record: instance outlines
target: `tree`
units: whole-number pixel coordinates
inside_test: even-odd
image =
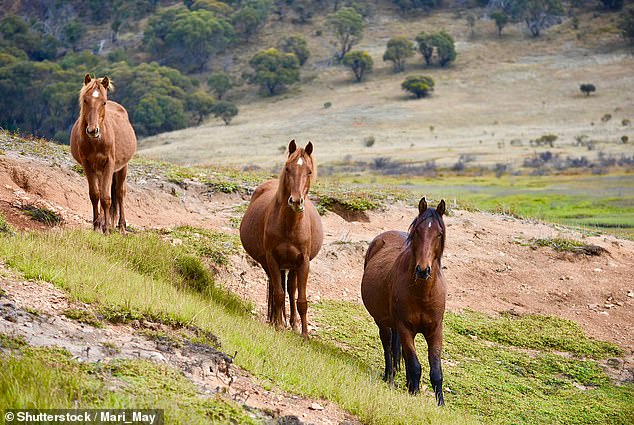
[[[8,13],[0,22],[0,42],[5,41],[2,43],[21,50],[26,53],[31,60],[40,61],[54,59],[57,55],[58,42],[55,38],[49,35],[45,35],[33,30],[22,18]],[[4,51],[4,45],[2,50]]]
[[[433,39],[433,43],[436,48],[440,66],[444,67],[455,60],[457,55],[455,49],[455,43],[452,37],[447,33],[442,31],[434,35]]]
[[[278,44],[280,51],[287,53],[292,53],[296,55],[299,61],[300,66],[304,65],[308,59],[310,55],[310,53],[308,49],[306,40],[300,35],[292,35],[282,39]]]
[[[260,0],[252,0],[243,7],[236,11],[232,16],[232,20],[236,33],[242,36],[244,40],[248,42],[251,38],[265,23],[269,12],[269,2]]]
[[[514,21],[521,19],[525,21],[528,29],[534,37],[538,37],[542,30],[559,22],[559,17],[564,12],[561,0],[512,0],[504,1],[496,0],[495,5],[499,5],[502,10]]]
[[[187,95],[186,100],[186,109],[193,114],[196,120],[196,124],[199,125],[202,123],[203,119],[213,112],[213,107],[215,103],[214,97],[208,94],[203,91],[197,91]]]
[[[231,121],[238,113],[238,108],[233,103],[225,101],[219,101],[214,104],[211,109],[214,116],[222,119],[225,123],[225,125],[229,125]]]
[[[634,7],[630,7],[621,13],[618,24],[618,26],[622,33],[623,37],[629,40],[630,44],[634,44]]]
[[[580,91],[583,93],[587,96],[589,96],[591,93],[596,91],[596,87],[592,84],[581,84],[580,87]]]
[[[335,56],[337,62],[341,62],[346,53],[350,51],[352,47],[360,41],[365,25],[362,16],[353,9],[349,7],[343,7],[336,12],[329,14],[327,18],[327,25],[334,33],[338,46],[338,50]]]
[[[343,64],[351,68],[353,72],[357,82],[361,82],[366,73],[371,72],[373,65],[373,61],[371,56],[367,52],[361,51],[351,51],[346,54],[343,59]]]
[[[509,17],[508,16],[504,11],[500,10],[496,10],[490,14],[490,18],[494,20],[498,31],[498,36],[502,36],[502,31],[509,21]]]
[[[215,91],[216,95],[218,99],[222,99],[227,92],[233,87],[233,83],[230,76],[226,73],[222,72],[218,72],[210,75],[207,83],[209,88]]]
[[[414,44],[405,37],[398,37],[388,40],[387,49],[383,56],[383,61],[392,61],[393,63],[395,72],[400,72],[404,71],[405,62],[407,58],[414,56],[416,50]]]
[[[299,62],[296,56],[291,53],[283,53],[273,47],[259,52],[250,59],[249,63],[256,73],[249,78],[252,83],[259,84],[271,96],[276,94],[280,89],[289,84],[299,81]]]
[[[416,96],[416,98],[426,97],[433,91],[434,85],[434,80],[430,77],[417,75],[415,76],[408,76],[401,86],[403,90],[410,92]]]
[[[431,66],[432,62],[433,50],[434,52],[433,38],[432,34],[429,34],[422,32],[415,37],[419,47],[419,50],[423,56],[427,66]]]
[[[77,43],[80,39],[83,34],[85,28],[77,21],[71,21],[62,28],[63,37],[67,44],[75,50]]]
[[[438,59],[438,63],[441,67],[445,67],[456,59],[457,54],[455,48],[455,43],[452,37],[447,33],[441,30],[441,32],[430,34],[424,32],[417,35],[416,40],[418,43],[419,49],[425,60],[427,66],[432,66],[433,53],[436,52]]]
[[[233,40],[234,32],[232,25],[227,21],[206,10],[190,11],[186,9],[168,8],[151,18],[144,33],[144,43],[147,50],[157,59],[164,63],[175,67],[184,72],[200,71],[212,53],[220,52]]]

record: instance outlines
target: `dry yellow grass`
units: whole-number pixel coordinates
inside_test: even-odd
[[[318,163],[323,164],[355,159],[370,161],[378,156],[415,162],[434,160],[440,165],[452,165],[463,154],[475,155],[478,165],[491,166],[500,161],[515,167],[536,150],[528,142],[545,134],[558,135],[553,153],[594,158],[601,149],[605,154],[627,152],[634,137],[632,126],[622,125],[624,118],[634,122],[634,57],[622,46],[609,15],[594,18],[589,14],[580,16],[580,30],[574,30],[569,20],[544,32],[539,39],[530,38],[523,24],[509,25],[499,38],[491,21],[478,20],[472,37],[465,18],[446,11],[426,17],[404,19],[390,9],[381,9],[371,20],[361,43],[354,48],[369,51],[375,60],[375,70],[364,83],[353,83],[349,69],[323,65],[333,53],[329,35],[321,17],[301,29],[310,46],[312,57],[303,71],[304,83],[273,99],[254,96],[255,87],[241,88],[237,101],[241,112],[228,127],[213,118],[198,127],[159,135],[141,141],[140,151],[143,156],[185,164],[205,164],[277,166],[289,139],[296,138],[302,145],[311,139],[315,144]],[[418,32],[445,29],[455,38],[458,55],[456,63],[450,69],[424,68],[420,54],[410,60],[404,73],[392,74],[391,63],[381,62],[388,38],[405,34],[413,39]],[[415,73],[430,75],[436,82],[435,93],[429,99],[409,99],[399,86],[406,76]],[[279,36],[292,30],[290,24],[274,22],[268,25],[259,44],[247,48],[236,63],[236,69],[244,69],[250,53],[275,42]],[[575,144],[575,138],[581,134],[597,142],[594,152]],[[598,90],[587,98],[579,90],[580,83],[594,83]],[[362,141],[371,135],[376,141],[372,147],[366,147]],[[631,139],[629,146],[619,141],[625,134]],[[600,120],[607,113],[613,117],[607,122]],[[318,29],[324,30],[321,37],[313,36]]]

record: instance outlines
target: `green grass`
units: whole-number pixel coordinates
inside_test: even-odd
[[[166,366],[139,360],[115,360],[109,363],[77,363],[67,351],[57,348],[36,348],[21,346],[19,355],[0,355],[0,405],[15,408],[107,408],[164,409],[165,423],[205,424],[209,423],[246,424],[259,423],[237,404],[221,396],[202,397],[194,386],[178,371]]]
[[[502,424],[516,423],[529,424],[629,424],[634,418],[631,408],[634,397],[634,384],[613,384],[596,361],[609,356],[622,356],[624,351],[612,344],[593,340],[586,337],[577,324],[563,319],[536,315],[520,316],[504,315],[494,318],[476,312],[465,312],[460,314],[447,313],[445,317],[443,367],[445,382],[445,401],[450,408],[463,409],[477,416],[485,423]],[[314,319],[320,325],[316,335],[324,343],[339,347],[347,353],[371,368],[379,379],[384,367],[381,345],[376,326],[362,305],[346,302],[327,302],[316,305]],[[432,399],[427,360],[427,347],[421,335],[416,338],[418,356],[423,367],[421,388],[430,388],[420,397]],[[405,392],[405,372],[403,366],[395,381],[400,391]]]
[[[613,384],[595,359],[623,355],[622,349],[612,344],[588,339],[575,323],[554,317],[534,315],[518,317],[506,314],[496,319],[473,311],[459,314],[447,313],[445,319],[443,365],[445,384],[445,400],[447,405],[467,410],[484,422],[498,424],[520,423],[527,424],[629,424],[634,418],[631,406],[634,399],[634,384]],[[320,325],[316,336],[325,343],[338,347],[372,369],[378,380],[384,367],[381,347],[376,326],[361,304],[345,302],[326,302],[314,307],[314,320]],[[421,388],[430,388],[425,340],[419,335],[417,339],[417,352],[423,368]],[[400,391],[405,392],[405,373],[402,367],[395,381]],[[433,399],[432,391],[427,391],[420,397]]]
[[[63,311],[64,316],[70,319],[75,320],[81,323],[87,324],[94,327],[101,328],[103,327],[103,323],[96,317],[94,313],[88,310],[74,308],[70,308]]]
[[[316,398],[323,398],[336,403],[368,424],[407,424],[424,422],[439,423],[471,423],[470,419],[454,409],[436,409],[431,399],[410,397],[406,394],[393,391],[377,381],[375,374],[355,361],[348,355],[316,341],[304,342],[299,335],[289,332],[280,332],[251,318],[244,305],[216,284],[217,292],[201,292],[187,284],[175,265],[175,257],[189,255],[183,247],[174,246],[153,234],[143,234],[123,236],[114,234],[107,237],[92,231],[63,231],[58,232],[19,234],[13,237],[1,237],[0,256],[9,266],[22,272],[26,278],[50,281],[67,292],[70,298],[102,308],[107,307],[121,315],[129,314],[173,320],[175,324],[191,325],[218,336],[223,351],[237,354],[235,362],[258,377],[267,386],[278,386],[284,390]]]
[[[374,176],[370,175],[337,178],[337,182],[351,183],[365,191],[370,184],[401,188],[419,196],[426,195],[435,199],[443,199],[464,209],[475,209],[511,215],[524,218],[533,218],[545,221],[577,227],[589,231],[601,231],[634,239],[634,186],[634,174],[617,174],[601,176],[505,176],[498,178],[491,176],[472,177],[450,176],[431,178]]]
[[[23,212],[37,221],[41,222],[49,226],[54,226],[63,223],[63,218],[57,213],[46,208],[42,207],[37,207],[33,205],[27,205],[22,207]]]

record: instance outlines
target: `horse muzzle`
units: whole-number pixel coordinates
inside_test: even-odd
[[[96,139],[100,137],[100,130],[98,126],[93,130],[89,130],[88,126],[87,128],[86,126],[86,134],[91,138]]]
[[[297,200],[294,200],[292,196],[293,195],[291,195],[288,200],[288,204],[291,209],[296,213],[300,213],[304,211],[304,199],[305,198],[301,197]]]
[[[416,278],[426,280],[430,278],[432,273],[432,269],[431,266],[427,266],[427,267],[423,269],[420,265],[416,265],[415,270],[415,272]]]

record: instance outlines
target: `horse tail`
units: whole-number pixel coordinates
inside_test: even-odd
[[[111,204],[110,209],[111,223],[114,228],[115,225],[115,221],[118,209],[118,201],[117,197],[116,188],[117,173],[115,172],[112,177],[111,192]]]
[[[394,370],[397,371],[400,369],[400,365],[402,356],[402,347],[400,337],[396,329],[392,328],[391,331],[391,346],[393,366]]]

